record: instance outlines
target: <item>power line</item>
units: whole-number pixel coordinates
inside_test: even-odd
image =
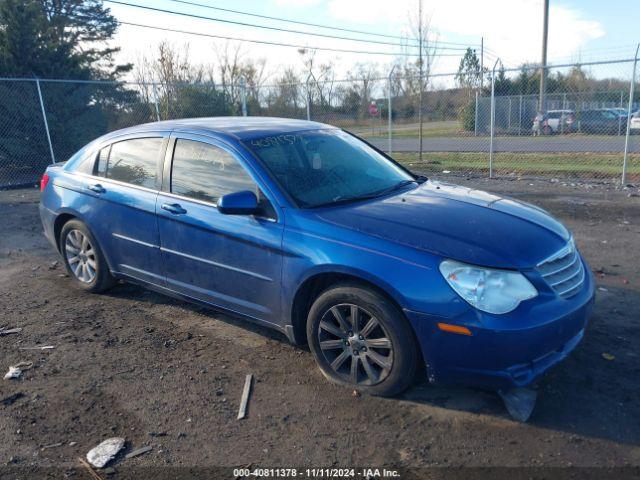
[[[371,43],[386,45],[398,46],[397,43],[375,40],[360,39],[317,33],[273,27],[262,25],[223,19],[184,12],[163,9],[149,6],[133,4],[116,0],[104,0],[105,2],[153,11],[188,17],[242,26],[299,34],[315,36],[334,39],[338,39],[358,42]],[[450,47],[440,47],[444,50],[466,50],[466,49]]]
[[[280,17],[276,17],[248,12],[219,7],[185,0],[168,0],[177,3],[205,8],[220,11],[270,20],[321,28],[332,30],[373,36],[385,38],[389,38],[404,41],[408,39],[404,37],[367,31],[344,28],[320,24],[289,19]],[[462,43],[441,41],[436,43],[438,43],[463,47],[472,46]]]
[[[178,33],[205,37],[222,39],[235,41],[255,43],[276,46],[291,47],[301,49],[319,50],[346,53],[352,53],[376,55],[399,56],[404,56],[417,57],[419,54],[409,54],[386,52],[367,51],[313,46],[268,41],[233,37],[174,29],[141,24],[131,22],[119,21],[120,25],[125,25],[137,27]],[[441,57],[445,56],[454,57],[458,57],[460,54],[441,54],[434,57]]]

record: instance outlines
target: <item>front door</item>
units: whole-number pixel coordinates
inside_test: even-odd
[[[215,305],[271,323],[281,323],[277,317],[280,304],[281,256],[283,228],[270,205],[241,161],[239,155],[230,148],[208,137],[186,135],[172,137],[166,159],[164,190],[158,196],[156,208],[159,223],[160,245],[168,288]],[[245,190],[256,191],[265,206],[264,215],[223,215],[216,209],[216,202],[222,195]]]

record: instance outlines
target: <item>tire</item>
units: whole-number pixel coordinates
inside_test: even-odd
[[[323,292],[314,302],[309,312],[307,322],[307,337],[310,348],[323,375],[331,381],[371,395],[386,396],[397,395],[410,386],[414,379],[417,367],[418,349],[411,327],[401,311],[380,293],[356,284],[339,284]],[[356,308],[357,327],[352,326],[353,308]]]
[[[83,290],[93,293],[99,293],[113,286],[116,282],[110,271],[101,249],[96,239],[84,223],[78,220],[70,220],[62,227],[59,240],[59,248],[66,268],[75,286]]]

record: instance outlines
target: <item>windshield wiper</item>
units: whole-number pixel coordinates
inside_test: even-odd
[[[414,183],[419,184],[418,180],[403,180],[389,187],[366,194],[362,195],[348,196],[337,196],[331,201],[311,206],[311,208],[317,208],[327,206],[336,205],[380,197]]]
[[[379,197],[400,189],[404,187],[413,183],[418,183],[416,180],[412,179],[410,180],[405,180],[401,181],[396,184],[391,186],[363,196],[357,197],[360,199],[367,199]]]
[[[418,174],[416,175],[415,176],[415,181],[421,184],[427,181],[428,179],[428,177],[424,175]]]

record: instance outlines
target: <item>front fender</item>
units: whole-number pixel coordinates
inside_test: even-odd
[[[397,289],[382,278],[356,267],[350,265],[330,264],[313,265],[309,270],[304,271],[294,283],[295,287],[292,289],[293,295],[285,305],[291,305],[296,294],[307,281],[322,274],[338,274],[353,277],[364,281],[375,286],[385,292],[399,305],[403,308],[406,300],[403,296]]]
[[[357,277],[378,287],[385,292],[403,309],[445,316],[455,316],[468,309],[468,305],[451,289],[440,273],[438,267],[440,259],[432,255],[359,234],[333,232],[325,226],[323,230],[316,227],[312,230],[286,227],[284,237],[283,286],[283,304],[290,309],[284,314],[291,314],[291,305],[300,286],[311,277],[323,273],[339,273]],[[322,234],[314,233],[321,230]]]

